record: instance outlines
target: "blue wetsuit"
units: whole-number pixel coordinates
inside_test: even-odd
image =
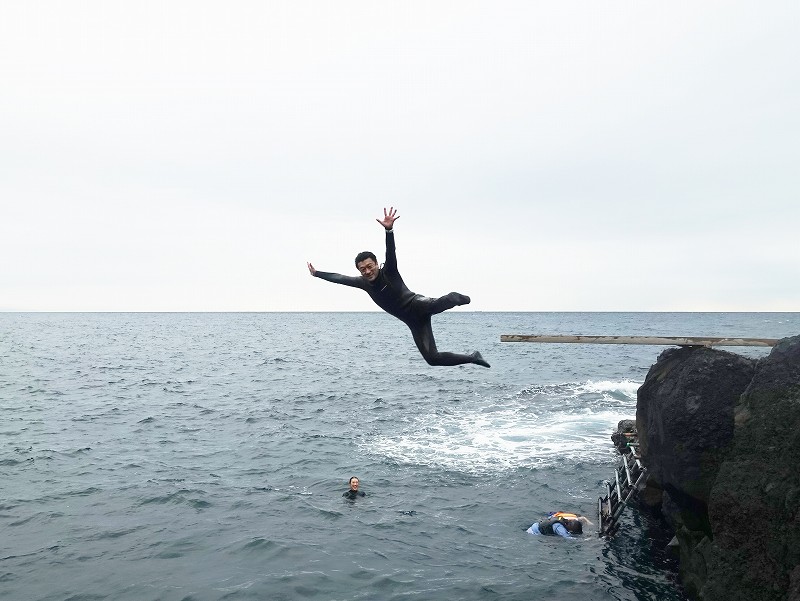
[[[490,367],[478,351],[468,355],[438,351],[432,331],[431,316],[460,305],[469,304],[469,297],[456,292],[434,299],[413,293],[405,284],[397,268],[394,236],[392,230],[386,230],[386,261],[379,271],[378,277],[372,282],[361,276],[347,276],[336,273],[316,271],[315,276],[334,283],[359,288],[367,292],[375,303],[385,311],[404,322],[410,329],[416,345],[423,357],[431,365],[448,366],[471,363]]]

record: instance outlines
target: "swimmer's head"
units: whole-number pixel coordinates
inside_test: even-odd
[[[359,481],[358,477],[352,476],[349,481],[350,490],[357,491],[358,491],[359,485]]]
[[[582,534],[583,530],[582,523],[579,519],[567,519],[563,522],[569,534]]]
[[[355,264],[362,276],[368,281],[372,282],[378,277],[379,269],[376,257],[372,252],[367,251],[363,251],[356,256],[355,260]]]

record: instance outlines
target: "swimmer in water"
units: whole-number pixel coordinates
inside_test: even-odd
[[[359,490],[359,478],[352,476],[349,481],[349,489],[344,492],[342,496],[348,498],[346,499],[354,500],[359,497],[365,497],[366,495],[364,492]]]
[[[438,351],[432,330],[431,316],[457,306],[469,304],[471,298],[456,291],[435,299],[413,293],[408,289],[398,271],[393,228],[394,222],[400,217],[392,206],[388,212],[384,207],[384,218],[375,220],[384,227],[386,236],[386,259],[384,265],[379,267],[376,257],[372,252],[366,251],[359,253],[355,258],[355,266],[362,275],[358,277],[319,271],[309,262],[307,266],[311,275],[335,283],[362,289],[367,292],[375,303],[385,311],[405,323],[410,329],[417,348],[428,364],[434,366],[451,366],[470,363],[489,368],[490,364],[484,360],[480,352],[476,351],[470,354],[460,354]]]
[[[570,538],[583,533],[583,524],[591,525],[591,522],[584,516],[577,514],[558,512],[550,514],[545,518],[533,524],[526,532],[530,534],[538,535],[559,536],[566,538]]]

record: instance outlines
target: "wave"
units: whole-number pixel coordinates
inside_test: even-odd
[[[502,398],[484,398],[468,404],[460,404],[445,412],[435,408],[418,416],[398,434],[381,434],[364,443],[364,450],[400,464],[419,465],[474,474],[523,468],[540,469],[565,461],[583,462],[606,461],[613,452],[609,437],[619,420],[632,417],[635,412],[635,394],[640,384],[629,380],[531,386]]]

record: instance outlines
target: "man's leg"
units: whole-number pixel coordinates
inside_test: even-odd
[[[414,308],[418,315],[431,315],[440,313],[455,307],[470,303],[470,297],[456,292],[451,292],[446,295],[435,299],[420,295],[416,296],[412,302]]]
[[[451,366],[469,363],[473,363],[487,367],[491,367],[477,351],[469,355],[458,354],[447,352],[438,352],[432,330],[430,316],[428,316],[413,324],[409,324],[413,338],[421,354],[428,364],[434,366]]]
[[[470,297],[456,292],[451,292],[446,295],[435,299],[431,299],[429,306],[430,314],[437,314],[457,306],[465,305],[470,303]]]

